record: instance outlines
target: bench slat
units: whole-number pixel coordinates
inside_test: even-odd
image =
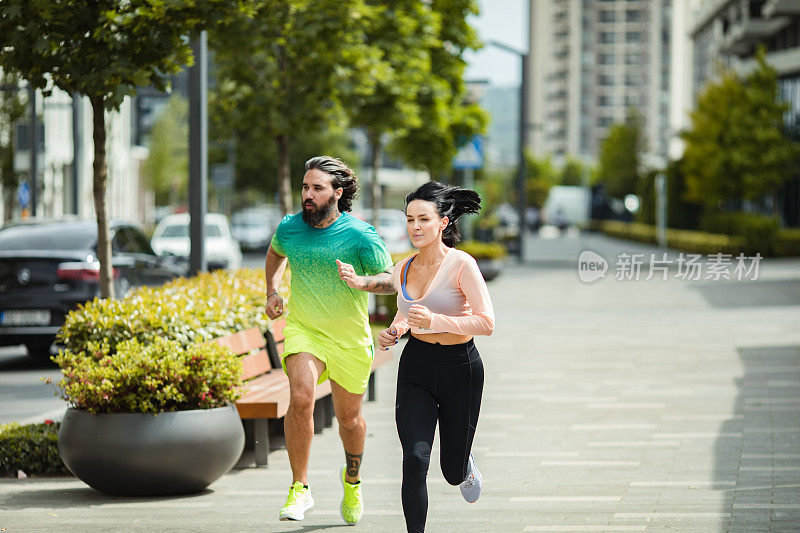
[[[234,355],[240,355],[248,353],[256,349],[264,348],[266,345],[266,340],[257,326],[231,335],[215,339],[218,344],[229,347],[233,351]]]
[[[262,348],[259,352],[241,357],[242,369],[241,379],[245,381],[271,371],[272,367],[266,349]]]

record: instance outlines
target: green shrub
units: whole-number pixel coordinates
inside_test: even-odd
[[[221,270],[188,278],[179,278],[160,287],[141,287],[122,299],[106,299],[96,298],[70,312],[58,334],[59,341],[70,351],[78,353],[91,343],[99,345],[107,343],[112,354],[118,343],[134,339],[145,345],[161,337],[177,341],[183,346],[223,336],[256,326],[266,331],[270,322],[264,311],[266,288],[263,270],[243,269],[235,272]]]
[[[70,474],[60,457],[57,447],[57,440],[60,424],[48,420],[44,423],[25,425],[15,423],[0,425],[0,475],[17,477],[17,471],[22,470],[26,475]]]
[[[788,257],[800,256],[800,229],[785,229],[777,231],[774,249],[775,256]]]
[[[53,359],[61,369],[65,378],[58,383],[59,395],[74,407],[91,412],[124,412],[147,413],[220,407],[237,400],[241,393],[235,388],[240,385],[241,361],[232,355],[230,349],[211,342],[189,344],[185,346],[175,340],[158,337],[145,344],[134,338],[117,343],[113,352],[108,341],[100,342],[90,341],[81,351],[61,350]]]
[[[742,251],[750,256],[760,252],[764,256],[772,255],[779,229],[779,223],[777,219],[758,214],[739,212],[717,212],[704,215],[700,220],[699,227],[703,231],[741,237],[745,240]]]
[[[457,244],[457,248],[469,254],[476,259],[501,259],[507,257],[507,249],[501,244],[496,242],[492,243],[486,243],[473,240],[469,240]]]
[[[667,229],[667,246],[687,252],[705,254],[724,253],[737,254],[743,251],[745,240],[741,237],[687,230]],[[618,238],[653,244],[657,242],[657,232],[654,226],[638,223],[628,223],[617,221],[606,221],[601,223],[601,231],[610,236]]]

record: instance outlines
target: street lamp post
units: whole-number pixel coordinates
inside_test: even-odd
[[[189,226],[190,242],[189,268],[191,276],[206,270],[207,266],[205,250],[205,216],[207,209],[208,155],[207,78],[207,37],[204,30],[193,40],[192,47],[195,63],[189,70],[189,197],[190,222]]]
[[[528,132],[530,125],[527,120],[528,114],[527,96],[529,83],[529,75],[528,64],[529,54],[497,41],[489,40],[487,44],[519,56],[521,66],[521,76],[519,92],[518,154],[518,161],[516,183],[518,198],[517,206],[519,223],[518,257],[520,262],[524,262],[524,246],[526,232],[525,215],[527,208],[525,151],[528,144]]]

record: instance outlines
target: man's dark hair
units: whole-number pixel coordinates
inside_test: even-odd
[[[480,209],[481,199],[477,192],[459,187],[447,185],[435,181],[431,181],[422,185],[407,195],[405,199],[406,208],[412,200],[425,200],[433,203],[439,216],[448,218],[448,224],[443,232],[442,241],[447,246],[452,247],[462,239],[456,222],[461,215],[477,213]]]
[[[356,195],[358,188],[358,179],[355,175],[354,171],[339,159],[328,156],[319,156],[309,159],[305,164],[306,172],[314,168],[328,174],[331,178],[331,184],[334,189],[343,188],[343,193],[341,197],[338,201],[338,211],[343,212],[351,210],[352,202]]]

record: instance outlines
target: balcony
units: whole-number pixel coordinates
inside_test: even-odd
[[[764,17],[770,19],[779,16],[800,16],[800,3],[795,0],[767,0],[763,6],[761,12]]]
[[[790,19],[786,17],[777,17],[768,19],[754,18],[732,25],[723,39],[721,49],[724,53],[736,55],[741,57],[750,55],[754,46],[763,40],[776,34],[790,23]]]

